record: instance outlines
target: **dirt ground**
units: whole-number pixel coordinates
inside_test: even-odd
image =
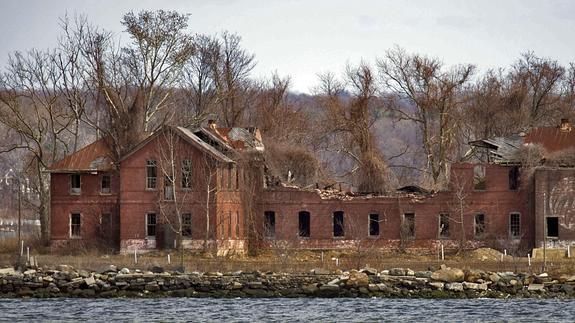
[[[131,254],[108,254],[90,251],[74,255],[67,255],[43,252],[38,254],[32,250],[31,255],[40,267],[54,267],[61,264],[66,264],[78,268],[98,271],[110,265],[144,270],[148,270],[155,266],[161,267],[167,270],[175,270],[183,264],[186,271],[205,272],[209,271],[230,272],[241,271],[284,272],[307,272],[316,268],[349,270],[368,267],[380,270],[397,267],[408,268],[415,270],[426,270],[438,268],[441,264],[464,269],[478,269],[490,271],[539,272],[545,271],[556,274],[575,274],[575,259],[558,259],[545,261],[539,260],[529,262],[528,258],[506,256],[494,249],[483,248],[475,250],[446,255],[444,260],[439,259],[439,255],[413,252],[407,253],[397,253],[377,251],[362,253],[351,251],[295,251],[280,253],[271,251],[263,252],[253,257],[237,256],[215,257],[211,255],[185,253],[182,262],[181,255],[176,251],[168,251]],[[17,253],[0,253],[0,266],[4,267],[14,265],[18,258]]]

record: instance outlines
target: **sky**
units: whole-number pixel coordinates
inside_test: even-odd
[[[575,42],[572,35],[575,30],[575,0],[481,0],[434,0],[374,1],[360,0],[267,0],[263,1],[247,0],[166,0],[160,1],[134,0],[25,0],[11,1],[3,0],[0,7],[0,67],[5,65],[9,54],[14,51],[23,51],[34,48],[42,49],[55,47],[59,33],[59,18],[65,15],[84,14],[93,23],[126,39],[120,20],[125,12],[157,9],[172,10],[190,14],[189,29],[191,33],[215,34],[225,30],[239,34],[242,38],[244,48],[256,55],[257,66],[254,71],[255,77],[269,77],[272,72],[291,77],[293,91],[308,93],[317,85],[317,74],[328,71],[340,74],[347,63],[356,64],[363,60],[372,64],[394,46],[400,46],[411,52],[440,58],[447,66],[468,63],[476,65],[480,72],[490,68],[509,67],[523,52],[534,51],[537,56],[553,58],[564,64],[575,61]]]

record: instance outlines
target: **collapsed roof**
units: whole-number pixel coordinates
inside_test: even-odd
[[[575,147],[575,131],[573,131],[567,119],[562,119],[561,125],[556,127],[542,127],[534,128],[526,133],[515,134],[505,137],[498,137],[486,139],[482,139],[469,142],[471,149],[463,158],[468,160],[475,157],[481,159],[485,157],[487,162],[497,164],[517,164],[520,162],[515,158],[517,150],[524,146],[531,145],[540,145],[549,153],[555,152]]]

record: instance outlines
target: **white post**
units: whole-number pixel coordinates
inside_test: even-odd
[[[567,258],[570,258],[571,257],[571,253],[570,251],[571,247],[569,244],[567,247]]]
[[[504,256],[502,253],[501,258],[501,262],[505,261],[504,260]]]
[[[168,264],[171,264],[171,261],[170,254],[168,254],[167,257]]]
[[[134,259],[136,265],[138,263],[137,254],[137,249],[135,249],[134,252]]]
[[[443,262],[444,258],[444,247],[442,243],[441,245],[441,259]]]
[[[507,251],[508,250],[504,249],[504,255],[507,256]]]
[[[26,249],[27,251],[27,260],[29,264],[30,261],[30,252],[29,254],[30,249],[27,245]]]
[[[23,256],[24,244],[24,240],[21,241],[20,251],[20,255],[21,257]]]
[[[530,268],[531,264],[531,257],[529,253],[528,253],[527,257],[528,255],[528,265]]]
[[[178,240],[174,239],[174,249],[177,249],[177,241]]]
[[[339,267],[339,258],[336,258],[336,267]]]
[[[323,264],[324,258],[324,253],[322,250],[321,255],[321,261]]]

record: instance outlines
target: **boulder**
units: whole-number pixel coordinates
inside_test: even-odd
[[[16,273],[15,269],[11,267],[7,268],[0,268],[0,275],[12,275]]]
[[[444,283],[440,282],[432,282],[428,284],[435,289],[442,290],[444,287]]]
[[[120,271],[121,274],[130,274],[130,270],[127,268],[122,268]]]
[[[545,289],[544,285],[542,284],[537,284],[533,283],[528,286],[528,291],[544,291]]]
[[[364,268],[359,271],[368,275],[377,275],[378,273],[377,269],[371,268]]]
[[[100,272],[101,274],[116,273],[118,271],[116,266],[114,265],[109,265]]]
[[[414,273],[415,277],[422,278],[431,278],[432,274],[432,272],[430,271],[418,271]]]
[[[409,276],[415,276],[415,272],[412,270],[408,268],[406,271],[406,275]]]
[[[369,278],[367,274],[361,272],[353,271],[349,273],[349,277],[346,282],[346,286],[351,287],[357,287],[355,288],[362,287],[367,287],[369,284]]]
[[[157,274],[163,273],[164,272],[164,268],[160,266],[154,266],[151,268],[151,272]]]
[[[90,287],[96,284],[96,282],[93,276],[90,276],[86,278],[85,277],[84,282],[85,284]]]
[[[315,275],[327,275],[331,274],[331,271],[327,269],[323,268],[317,268],[312,270]]]
[[[462,283],[452,282],[454,283],[449,283],[445,284],[445,289],[451,291],[463,291],[464,289],[463,285]]]
[[[492,273],[488,275],[488,278],[490,281],[495,283],[500,281],[501,279],[501,277],[496,273]]]
[[[470,282],[476,283],[485,276],[485,272],[480,270],[476,270],[472,269],[465,272],[465,281]]]
[[[389,270],[389,275],[394,276],[406,276],[406,270],[403,268],[393,268]]]
[[[473,290],[477,290],[479,285],[480,284],[469,282],[462,282],[464,289]]]
[[[464,272],[460,269],[456,268],[450,268],[446,267],[436,271],[431,275],[431,279],[437,281],[439,281],[449,283],[456,282],[460,282],[464,281],[465,276]]]

